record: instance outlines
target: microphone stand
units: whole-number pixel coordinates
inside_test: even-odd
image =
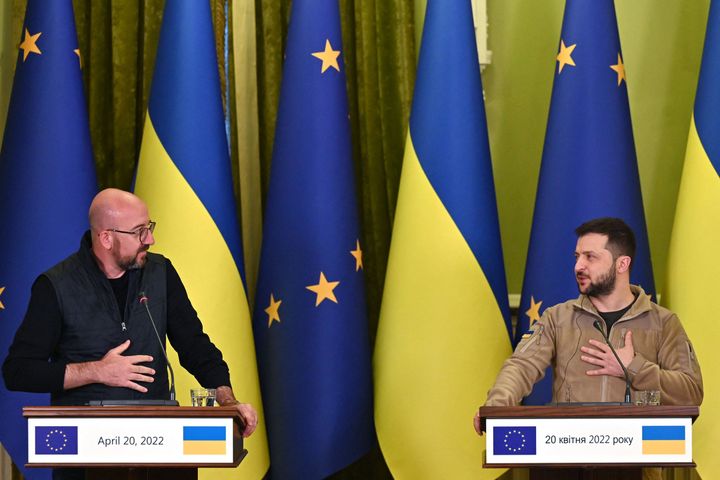
[[[625,398],[624,402],[627,404],[631,404],[631,383],[628,371],[619,357],[616,351],[610,342],[608,336],[603,329],[601,325],[599,320],[595,320],[593,325],[602,335],[605,342],[609,347],[619,364],[624,374],[626,386],[625,393]]]
[[[176,393],[175,395],[174,374],[172,367],[166,354],[166,352],[152,316],[148,306],[148,299],[144,291],[139,293],[138,298],[139,302],[144,305],[149,319],[155,333],[158,341],[160,345],[161,350],[166,361],[166,364],[170,373],[170,400],[175,401]]]

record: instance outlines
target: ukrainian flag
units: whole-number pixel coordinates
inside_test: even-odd
[[[155,249],[169,257],[178,271],[208,335],[220,349],[230,368],[232,388],[241,401],[251,403],[259,412],[259,427],[246,443],[249,454],[234,475],[239,478],[260,478],[266,473],[269,463],[249,311],[242,275],[242,250],[233,194],[231,171],[221,98],[210,5],[204,1],[168,0],[166,3],[134,192],[147,202],[153,219],[157,224]],[[189,401],[189,389],[198,382],[185,371],[180,371],[176,379],[179,400],[186,405]],[[177,356],[171,351],[171,362],[178,366]]]
[[[720,261],[715,253],[720,235],[720,117],[720,89],[720,4],[714,0],[710,6],[704,50],[699,80],[670,244],[666,287],[663,300],[679,317],[693,343],[701,365],[711,366],[720,360],[716,341],[720,336],[720,325],[713,305],[718,291],[717,273],[720,269]],[[715,400],[720,394],[720,373],[712,368],[705,368],[703,378],[705,399],[711,399],[703,404],[702,413],[694,425],[693,457],[701,476],[710,477],[720,472],[720,459],[715,448],[720,442],[720,429],[716,428],[720,420],[720,405]]]
[[[495,478],[499,472],[482,469],[483,440],[473,431],[472,416],[483,403],[504,360],[511,354],[507,293],[479,67],[470,2],[463,0],[429,0],[427,6],[417,77],[374,357],[375,389],[375,422],[382,451],[394,477],[415,479],[460,478]]]
[[[227,446],[226,441],[226,428],[223,426],[183,426],[183,453],[186,455],[225,455]]]
[[[642,454],[685,454],[685,426],[642,426]]]
[[[32,284],[38,275],[77,249],[82,233],[88,226],[87,214],[90,203],[97,190],[86,103],[83,90],[80,54],[71,0],[29,0],[18,46],[18,55],[0,161],[0,330],[0,352],[5,355],[27,308]],[[49,478],[49,470],[26,469],[28,444],[27,423],[22,414],[22,406],[48,404],[49,396],[7,391],[4,382],[0,382],[0,440],[26,479]]]

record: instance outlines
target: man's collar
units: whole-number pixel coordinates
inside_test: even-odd
[[[633,303],[630,309],[624,316],[625,317],[635,316],[651,309],[651,297],[639,286],[630,284],[630,289],[636,299]],[[599,313],[588,296],[584,294],[580,294],[575,301],[573,305],[576,308],[581,309],[594,314],[599,315]]]

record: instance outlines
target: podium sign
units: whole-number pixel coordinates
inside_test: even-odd
[[[486,445],[486,465],[514,463],[518,464],[631,464],[692,463],[692,427],[690,418],[575,418],[491,419],[487,418],[486,423],[487,440]]]
[[[90,467],[99,472],[98,468],[115,468],[119,471],[142,468],[154,469],[174,467],[195,473],[187,478],[196,478],[197,467],[236,467],[246,455],[241,434],[244,427],[238,411],[233,407],[175,407],[119,406],[90,407],[85,406],[62,407],[24,407],[23,412],[28,421],[28,467]]]
[[[692,459],[692,423],[699,413],[698,406],[645,406],[588,404],[575,405],[498,407],[480,407],[481,429],[486,435],[486,450],[483,466],[493,468],[520,467],[535,467],[536,473],[549,472],[553,469],[580,470],[591,468],[634,470],[639,476],[641,467],[656,466],[694,467]],[[633,474],[624,478],[637,478]],[[558,478],[549,476],[541,478]]]
[[[28,464],[106,464],[139,463],[147,465],[160,463],[165,464],[233,464],[232,432],[233,424],[232,418],[108,418],[98,419],[69,417],[60,419],[54,418],[32,418],[28,420]]]

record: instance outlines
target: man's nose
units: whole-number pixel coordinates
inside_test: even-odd
[[[152,231],[148,230],[146,237],[143,243],[146,245],[153,245],[155,242],[154,235]]]
[[[585,268],[585,263],[580,256],[576,260],[574,269],[576,273],[583,271]]]

